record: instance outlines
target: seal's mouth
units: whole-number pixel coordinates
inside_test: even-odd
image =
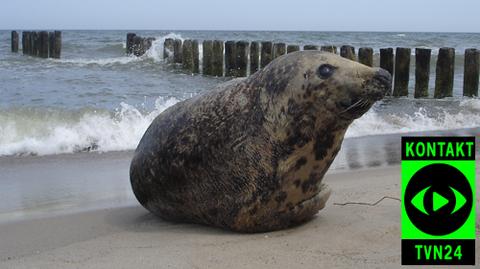
[[[340,116],[345,118],[354,119],[358,118],[368,111],[373,104],[377,101],[381,100],[391,89],[391,75],[386,71],[380,68],[375,74],[371,80],[366,81],[363,87],[365,93],[359,97],[354,97],[341,101],[337,105],[341,108]]]
[[[359,98],[354,100],[348,104],[344,102],[340,102],[339,105],[341,109],[340,116],[345,117],[351,119],[351,118],[355,119],[367,112],[376,100],[374,99]]]

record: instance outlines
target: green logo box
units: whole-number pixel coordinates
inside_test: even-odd
[[[475,259],[475,156],[475,137],[402,137],[402,181],[401,188],[402,194],[401,215],[402,247],[402,265],[475,265]]]

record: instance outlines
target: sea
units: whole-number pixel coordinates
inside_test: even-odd
[[[464,65],[464,49],[480,47],[480,33],[424,33],[392,32],[287,32],[277,31],[147,31],[118,30],[112,31],[63,31],[62,59],[41,59],[10,52],[10,31],[0,31],[0,157],[36,156],[93,152],[131,151],[135,149],[144,132],[155,117],[169,107],[183,100],[207,91],[228,79],[187,73],[163,59],[163,42],[165,38],[196,39],[200,41],[208,39],[260,41],[271,41],[302,45],[348,45],[374,48],[374,65],[378,66],[380,48],[391,47],[431,48],[433,56],[431,66],[430,97],[434,89],[436,56],[440,47],[454,47],[456,51],[454,97],[438,100],[431,98],[413,99],[414,77],[414,49],[412,53],[410,83],[410,96],[401,98],[388,97],[374,105],[370,111],[352,124],[346,135],[347,139],[384,134],[394,134],[427,131],[478,128],[480,124],[480,100],[476,98],[466,98],[462,96]],[[140,57],[125,55],[126,32],[134,32],[141,36],[157,38],[148,52]]]

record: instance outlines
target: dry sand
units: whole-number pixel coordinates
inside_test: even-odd
[[[375,206],[355,205],[337,205],[333,203],[358,202],[374,203],[386,196],[400,198],[400,166],[393,166],[385,168],[358,170],[327,175],[326,182],[335,190],[326,208],[313,220],[301,226],[283,231],[261,234],[237,234],[203,226],[167,223],[156,218],[139,206],[114,208],[12,223],[0,225],[0,268],[184,268],[400,268],[400,201],[386,198]],[[477,241],[477,265],[480,251]]]

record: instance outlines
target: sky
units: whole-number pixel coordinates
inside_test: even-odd
[[[108,29],[133,30],[246,30],[352,31],[437,32],[480,32],[480,0],[453,1],[449,0],[354,0],[304,0],[291,1],[273,0],[239,0],[235,1],[203,0],[132,0],[128,1],[112,0],[34,0],[10,1],[4,0],[0,9],[0,29],[8,30],[37,29]]]

